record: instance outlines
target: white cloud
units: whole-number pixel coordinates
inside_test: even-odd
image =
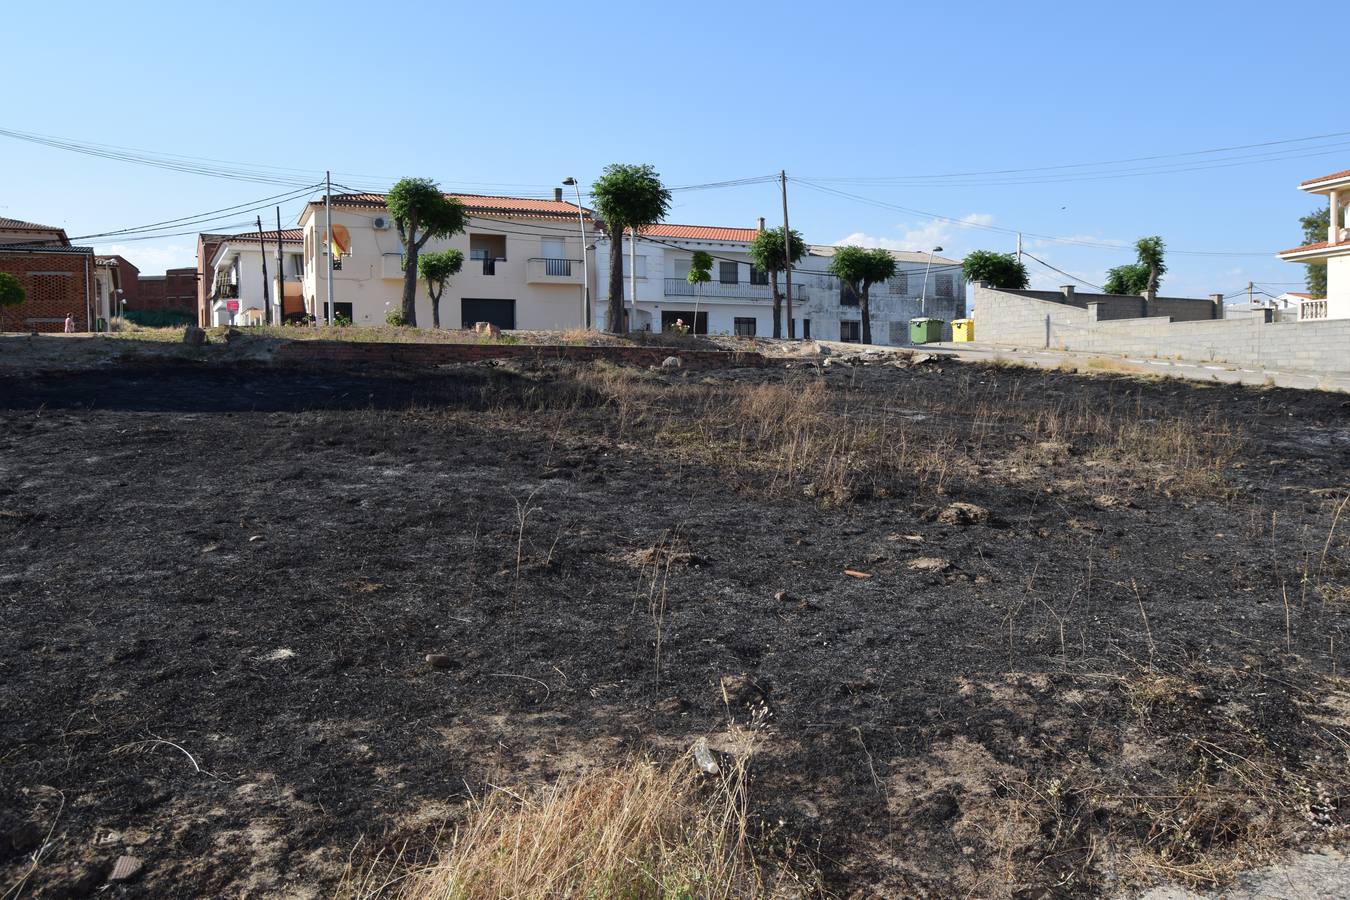
[[[993,214],[973,212],[962,217],[959,223],[943,220],[933,220],[920,224],[899,223],[896,227],[899,232],[898,236],[871,235],[864,232],[855,232],[833,243],[840,245],[854,245],[868,247],[879,247],[892,250],[925,251],[941,245],[947,255],[965,252],[964,245],[970,241],[964,232],[977,226],[991,225],[994,221]]]
[[[119,255],[131,262],[144,275],[162,275],[167,269],[196,266],[196,244],[171,243],[167,244],[154,244],[147,242],[104,245],[97,246],[97,252],[101,255]]]

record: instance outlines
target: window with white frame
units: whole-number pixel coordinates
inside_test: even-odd
[[[636,277],[639,279],[647,279],[647,256],[640,254],[636,256]],[[630,277],[630,256],[626,254],[622,257],[623,271],[624,278]]]

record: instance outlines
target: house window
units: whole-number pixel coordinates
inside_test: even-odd
[[[750,284],[755,285],[769,285],[769,277],[767,271],[756,266],[752,265],[750,268]]]
[[[723,284],[739,284],[739,279],[738,271],[739,267],[737,262],[731,261],[723,261],[719,263],[719,281]]]
[[[672,261],[672,274],[675,279],[687,282],[687,278],[691,268],[691,258],[677,258]]]
[[[636,258],[636,277],[639,279],[647,279],[647,256],[639,254]],[[623,278],[630,278],[630,256],[626,253],[622,258]]]
[[[756,330],[757,320],[752,317],[734,317],[734,334],[739,337],[752,337],[756,335]]]
[[[887,282],[889,293],[897,295],[909,295],[908,277],[908,273],[900,272],[888,279]]]
[[[808,318],[802,320],[802,326],[801,335],[803,339],[811,339],[811,320]]]
[[[935,295],[939,298],[954,298],[954,276],[950,274],[940,274],[935,277]]]
[[[840,325],[840,340],[843,342],[850,342],[861,343],[861,324],[859,320],[841,320]]]

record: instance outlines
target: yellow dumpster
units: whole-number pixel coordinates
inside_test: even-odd
[[[958,342],[970,342],[975,340],[974,319],[965,318],[963,319],[956,319],[952,321],[953,341]]]

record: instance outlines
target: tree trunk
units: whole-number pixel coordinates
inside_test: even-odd
[[[778,339],[782,338],[782,296],[779,289],[777,270],[770,271],[773,317],[773,338]]]
[[[859,296],[859,303],[861,322],[862,342],[865,344],[872,344],[869,297],[870,285],[864,281]]]
[[[415,303],[418,275],[418,259],[419,247],[417,241],[417,223],[415,217],[408,222],[408,233],[404,236],[405,252],[405,271],[401,305],[404,324],[410,327],[416,327],[416,310]]]
[[[433,328],[439,330],[441,326],[440,327],[439,307],[440,291],[433,293],[430,284],[428,291],[431,303],[433,323]]]
[[[606,328],[610,333],[617,334],[623,333],[622,325],[624,312],[623,289],[623,264],[622,229],[610,227],[611,254],[610,258],[609,291]]]

